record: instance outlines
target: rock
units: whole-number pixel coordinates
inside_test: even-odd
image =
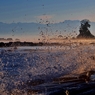
[[[59,82],[59,83],[63,82],[67,82],[71,81],[69,82],[77,80],[79,78],[75,77],[61,77],[53,79],[54,82]]]
[[[91,79],[91,75],[95,74],[95,71],[91,70],[92,71],[88,71],[83,73],[79,75],[79,79],[84,80],[86,82],[90,81]]]
[[[85,38],[89,39],[90,37],[90,39],[94,38],[95,40],[95,36],[91,34],[91,33],[88,28],[90,28],[89,20],[82,20],[81,22],[81,26],[79,30],[80,33],[79,34],[77,37],[78,38],[83,38],[81,39]]]

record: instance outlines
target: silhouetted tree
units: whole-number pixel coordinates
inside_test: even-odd
[[[80,34],[76,37],[79,38],[95,38],[95,36],[91,34],[91,33],[88,28],[90,28],[91,24],[90,26],[90,21],[86,19],[85,19],[81,21],[81,25],[79,30]]]

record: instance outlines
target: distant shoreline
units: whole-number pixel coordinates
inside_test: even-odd
[[[95,39],[67,39],[63,40],[62,39],[58,40],[54,40],[53,42],[53,40],[49,42],[36,42],[38,43],[30,42],[0,42],[0,47],[8,47],[21,46],[48,46],[59,45],[63,45],[76,44],[95,44]]]

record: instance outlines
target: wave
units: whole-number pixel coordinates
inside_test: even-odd
[[[67,47],[63,46],[64,47],[57,47],[59,46],[44,48],[37,48],[37,47],[33,49],[29,48],[22,48],[12,51],[9,52],[5,51],[0,53],[0,94],[4,95],[6,95],[2,93],[7,93],[13,91],[13,89],[17,89],[21,90],[23,88],[20,88],[22,84],[24,85],[27,81],[28,80],[34,80],[41,79],[45,81],[45,82],[49,82],[53,80],[52,79],[62,76],[69,75],[76,75],[86,71],[93,70],[95,69],[95,50],[94,52],[95,46],[89,45],[82,45],[84,46],[70,47],[71,48]],[[24,91],[27,87],[25,85]]]

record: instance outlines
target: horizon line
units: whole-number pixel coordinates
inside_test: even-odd
[[[4,22],[0,21],[0,23],[9,24],[11,24],[16,23],[14,24],[23,23],[33,23],[37,24],[35,23],[43,24],[47,24],[47,21],[46,23],[34,22],[19,22],[21,21],[17,22],[13,21],[14,22]],[[76,20],[72,20],[68,19],[69,20],[65,20],[57,22],[54,22],[50,21],[52,22],[48,21],[49,25],[50,24],[62,23],[66,21],[80,21],[78,22],[82,21],[77,19],[78,20],[74,19]],[[95,23],[95,21],[90,21],[91,23]]]

